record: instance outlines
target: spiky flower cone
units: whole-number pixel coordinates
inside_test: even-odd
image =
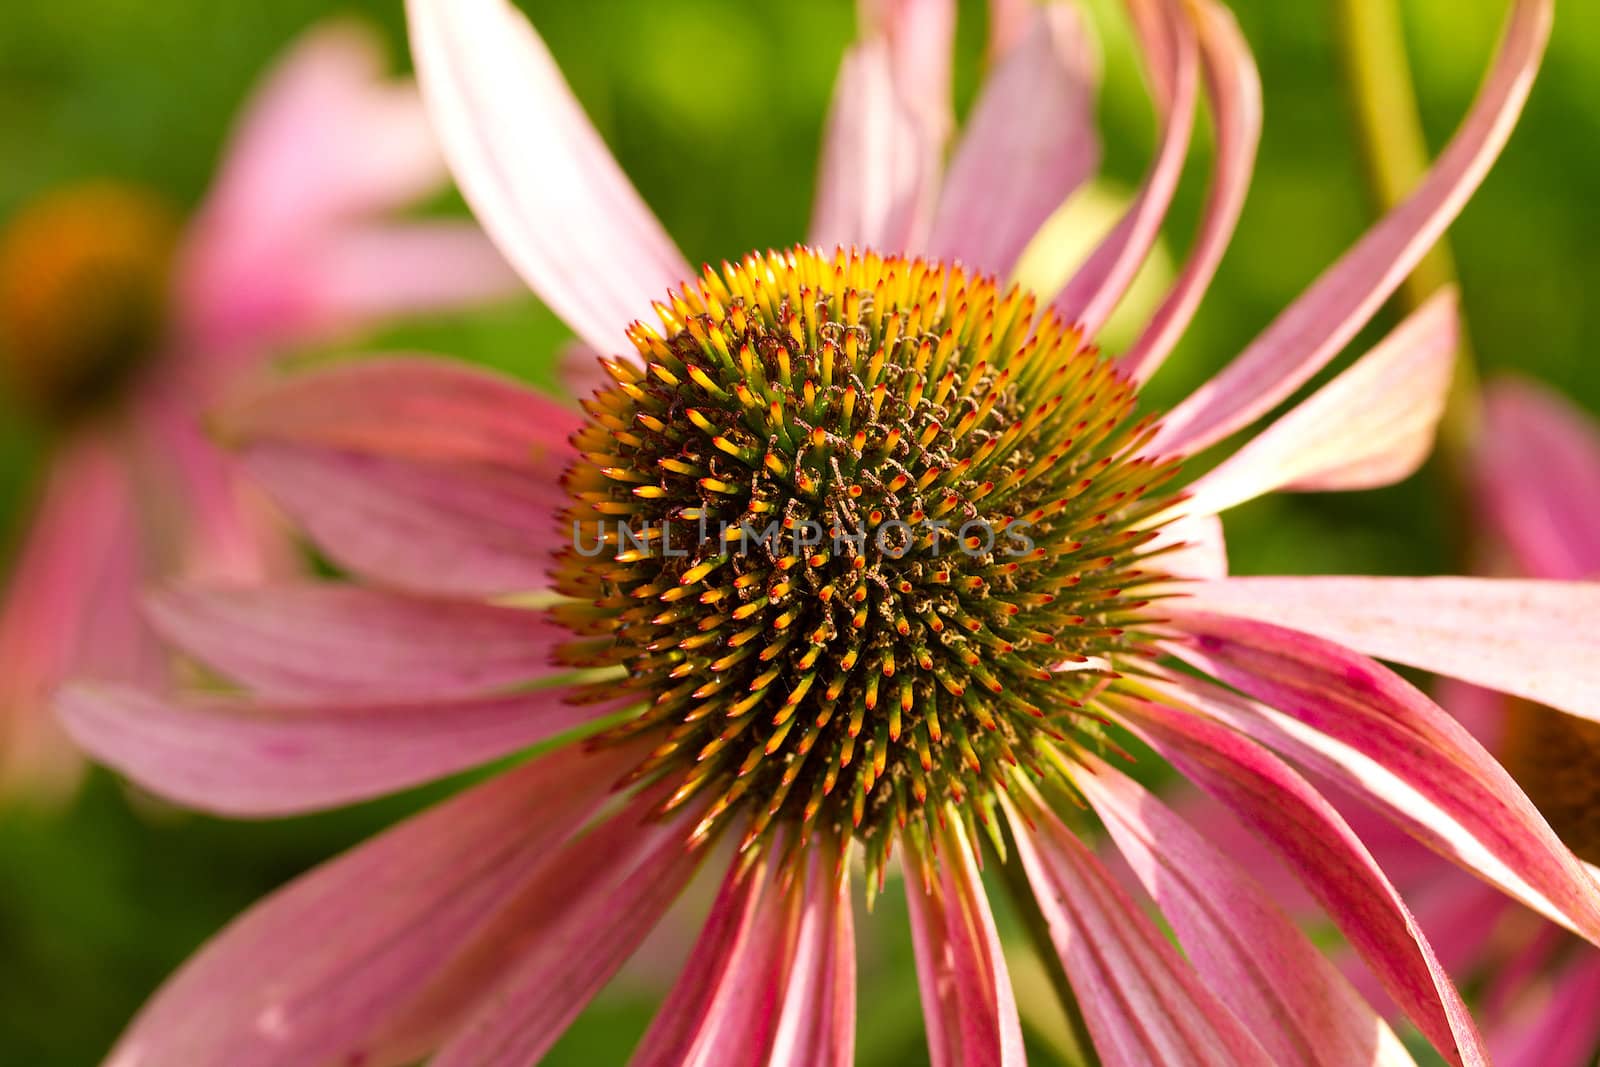
[[[949,800],[982,819],[1010,766],[1030,761],[1038,738],[1096,732],[1084,703],[1131,650],[1146,588],[1164,578],[1141,562],[1162,499],[1152,493],[1177,467],[1137,456],[1151,423],[1134,419],[1135,387],[1079,335],[1048,316],[1036,327],[1034,297],[951,265],[844,251],[829,255],[804,247],[727,264],[657,309],[661,331],[637,325],[630,334],[645,365],[608,363],[616,384],[585,403],[592,420],[574,440],[584,458],[567,475],[573,543],[558,564],[558,590],[576,600],[556,612],[579,636],[562,651],[570,666],[623,668],[590,688],[596,701],[634,693],[650,703],[613,736],[659,730],[662,740],[636,774],[670,782],[669,809],[705,797],[702,837],[739,818],[746,847],[781,823],[835,838],[859,836],[872,866],[882,864],[894,833]]]

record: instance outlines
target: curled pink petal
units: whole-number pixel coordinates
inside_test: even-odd
[[[920,246],[924,241],[933,200],[941,140],[916,107],[901,94],[896,83],[890,41],[881,37],[871,37],[852,47],[842,62],[828,119],[808,242],[820,248],[857,246],[896,251]]]
[[[1016,792],[1014,805],[1007,803],[1018,852],[1101,1059],[1110,1067],[1176,1063],[1223,1067],[1265,1066],[1274,1062],[1240,1022],[1201,982],[1197,974],[1135,905],[1092,852],[1048,808],[1029,785]]]
[[[769,1063],[814,1064],[818,1067],[847,1067],[854,1063],[856,1004],[855,948],[848,873],[843,857],[832,847],[814,847],[809,857],[803,885],[795,890],[802,895],[796,947]]]
[[[259,444],[243,453],[244,467],[339,565],[380,585],[423,594],[477,596],[513,594],[546,587],[549,563],[563,542],[555,517],[565,500],[552,471],[539,477],[494,466],[398,459],[342,450]]]
[[[692,271],[615,162],[565,82],[550,53],[529,22],[507,0],[408,0],[407,7],[413,53],[424,98],[458,185],[487,231],[537,294],[587,342],[603,352],[632,350],[623,332],[630,323],[673,287],[692,277]]]
[[[1530,381],[1511,379],[1494,382],[1485,389],[1482,429],[1472,455],[1475,490],[1479,506],[1500,537],[1510,545],[1523,571],[1538,578],[1580,579],[1600,577],[1600,427],[1593,418],[1553,391]]]
[[[475,949],[502,966],[485,970],[482,962],[469,958],[464,965],[469,973],[494,975],[494,983],[431,1061],[432,1067],[519,1067],[539,1061],[579,1012],[617,971],[689,881],[703,854],[688,844],[692,818],[662,820],[654,814],[660,799],[646,796],[549,859],[548,874],[507,911],[521,922],[506,930],[514,956],[501,944],[482,942]]]
[[[1097,56],[1082,12],[1070,4],[1036,5],[1023,38],[1010,49],[984,84],[946,174],[929,240],[929,255],[939,260],[957,260],[1002,278],[1009,276],[1021,253],[1040,226],[1099,165],[1100,149],[1095,130],[1095,86],[1098,80]]]
[[[615,780],[639,754],[624,748],[593,753],[567,747],[465,791],[323,865],[252,908],[215,937],[162,987],[125,1032],[108,1060],[108,1067],[275,1067],[287,1063],[340,1062],[386,1067],[417,1059],[368,1055],[370,1034],[416,996],[419,984],[440,971],[502,907],[550,873],[552,856],[599,809]]]
[[[376,701],[265,703],[232,698],[184,698],[153,694],[127,686],[81,683],[66,688],[57,700],[58,713],[75,740],[90,754],[157,794],[188,807],[236,817],[280,816],[341,806],[431,781],[507,756],[596,719],[612,709],[567,703],[563,692],[554,690],[429,702]]]
[[[1152,451],[1194,453],[1242,428],[1286,398],[1348,343],[1407,275],[1463,207],[1506,142],[1524,104],[1548,38],[1553,12],[1552,0],[1515,0],[1496,62],[1468,117],[1417,189],[1328,270],[1224,370],[1171,411],[1150,446]]]
[[[1334,808],[1289,767],[1243,736],[1188,709],[1180,710],[1145,701],[1117,700],[1116,709],[1132,727],[1192,781],[1224,804],[1277,850],[1379,978],[1390,995],[1449,1062],[1478,1066],[1489,1063],[1484,1044],[1466,1007],[1423,932],[1388,879]]]
[[[1182,3],[1171,0],[1136,0],[1130,4],[1142,50],[1149,58],[1149,76],[1160,122],[1157,153],[1131,207],[1051,303],[1063,320],[1081,325],[1086,336],[1094,336],[1105,323],[1150,253],[1177,187],[1188,148],[1198,90],[1198,57],[1194,26]]]
[[[323,446],[404,458],[486,463],[515,468],[539,468],[557,475],[573,453],[567,439],[582,425],[582,414],[511,379],[490,372],[439,359],[417,356],[385,356],[346,362],[276,380],[236,396],[217,416],[224,435],[236,445],[270,442]]]
[[[1413,1061],[1398,1038],[1257,882],[1202,834],[1133,780],[1092,755],[1082,755],[1087,773],[1074,775],[1074,783],[1101,818],[1148,893],[1155,901],[1205,982],[1259,1042],[1273,1062],[1342,1067],[1352,1064],[1410,1065]]]
[[[1600,615],[1600,583],[1454,577],[1402,578],[1328,576],[1301,578],[1233,578],[1189,587],[1194,609],[1255,619],[1314,634],[1370,655],[1516,695],[1586,718],[1600,719],[1600,632],[1593,623]]]
[[[1017,1009],[1001,947],[968,839],[957,820],[951,817],[932,855],[926,857],[921,870],[908,865],[905,881],[929,1053],[933,1067],[958,1067],[969,1064],[1022,1065],[1025,1057]]]
[[[352,585],[288,583],[257,589],[181,587],[160,591],[147,600],[147,613],[165,639],[263,697],[411,701],[481,694],[551,674],[553,649],[572,634],[539,612],[478,602],[403,596]]]
[[[1137,381],[1146,381],[1157,371],[1188,326],[1226,250],[1243,207],[1253,171],[1262,123],[1261,85],[1250,50],[1231,13],[1218,3],[1205,0],[1192,6],[1206,93],[1215,131],[1215,155],[1211,184],[1198,232],[1181,273],[1132,348],[1122,358],[1119,365]]]
[[[1447,289],[1429,300],[1360,360],[1252,439],[1235,454],[1192,484],[1184,508],[1198,514],[1214,514],[1262,494],[1285,488],[1305,491],[1360,489],[1390,484],[1414,473],[1431,450],[1438,421],[1443,413],[1460,339],[1455,291]]]
[[[1507,773],[1460,724],[1398,676],[1361,655],[1316,638],[1256,622],[1179,613],[1174,621],[1192,640],[1172,645],[1179,656],[1263,704],[1193,678],[1177,682],[1179,698],[1308,767],[1389,816],[1426,844],[1553,920],[1600,944],[1600,889]]]

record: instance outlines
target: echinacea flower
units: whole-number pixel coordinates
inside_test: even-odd
[[[8,583],[0,631],[0,787],[60,792],[81,763],[48,709],[53,690],[67,675],[147,679],[163,668],[158,646],[138,618],[138,592],[150,575],[178,572],[243,583],[286,571],[294,556],[260,500],[243,487],[200,426],[201,413],[268,354],[294,344],[334,340],[392,317],[450,308],[510,293],[516,279],[478,229],[463,222],[392,222],[387,215],[442,188],[448,176],[413,85],[383,80],[378,42],[360,25],[337,23],[311,31],[270,73],[242,117],[208,198],[188,226],[157,195],[126,183],[94,181],[52,190],[11,219],[0,241],[0,382],[45,430],[53,454],[38,508]]]
[[[607,154],[531,26],[502,0],[411,0],[411,37],[423,90],[461,189],[515,267],[603,360],[606,383],[575,412],[512,383],[440,362],[376,359],[284,380],[221,416],[252,472],[354,581],[225,592],[186,586],[157,595],[151,609],[163,632],[241,690],[174,698],[127,687],[75,687],[61,701],[70,728],[100,758],[175,800],[232,816],[280,815],[357,801],[559,741],[309,874],[238,919],[158,992],[112,1053],[115,1064],[525,1064],[537,1061],[626,959],[699,867],[732,853],[701,936],[635,1055],[639,1063],[849,1063],[855,1034],[852,878],[877,888],[893,858],[902,864],[933,1063],[1021,1063],[1018,1015],[979,871],[979,844],[1025,869],[1098,1053],[1107,1064],[1404,1064],[1408,1054],[1379,1015],[1233,860],[1113,764],[1120,739],[1135,735],[1244,820],[1289,864],[1426,1038],[1454,1063],[1486,1063],[1482,1037],[1410,911],[1360,839],[1291,761],[1368,799],[1475,875],[1591,940],[1600,940],[1597,886],[1509,777],[1452,718],[1364,650],[1583,711],[1595,691],[1594,588],[1528,581],[1226,578],[1216,512],[1275,488],[1350,490],[1404,478],[1428,450],[1456,346],[1452,297],[1440,296],[1227,460],[1179,489],[1180,464],[1275,408],[1348,343],[1459,209],[1509,135],[1549,34],[1549,3],[1515,2],[1498,58],[1466,122],[1419,188],[1212,381],[1164,417],[1138,411],[1139,391],[1188,324],[1240,212],[1261,118],[1254,66],[1226,9],[1207,0],[1129,2],[1162,124],[1152,169],[1128,211],[1058,294],[1000,285],[1030,232],[1091,168],[1086,30],[1069,4],[1024,7],[944,169],[950,3],[871,3],[832,104],[812,243],[692,273]],[[1132,349],[1113,361],[1090,342],[1156,238],[1203,93],[1219,135],[1209,208],[1185,266]],[[1103,821],[1176,935],[1172,942],[1067,824],[1075,796]]]

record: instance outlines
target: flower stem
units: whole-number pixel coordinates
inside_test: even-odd
[[[1331,0],[1336,15],[1338,46],[1371,195],[1377,210],[1388,213],[1412,191],[1428,167],[1428,155],[1406,52],[1400,8],[1398,0]],[[1478,372],[1464,326],[1452,387],[1439,429],[1439,448],[1448,466],[1447,477],[1458,483],[1478,422]],[[1417,265],[1401,288],[1398,299],[1407,311],[1414,310],[1435,290],[1456,280],[1455,266],[1447,243],[1442,239]]]
[[[989,851],[995,867],[1001,875],[1016,913],[1028,935],[1035,953],[1051,982],[1068,1027],[1065,1036],[1072,1046],[1063,1050],[1067,1063],[1075,1067],[1100,1067],[1101,1063],[1080,1006],[1062,965],[1047,924],[1022,865],[1010,831],[1006,829],[1007,854],[1003,862],[991,846]]]

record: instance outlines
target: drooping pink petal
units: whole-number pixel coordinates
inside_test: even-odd
[[[1260,886],[1201,833],[1130,778],[1089,753],[1078,756],[1089,773],[1074,775],[1074,783],[1098,815],[1169,923],[1207,986],[1256,1038],[1273,1062],[1342,1067],[1352,1064],[1409,1064],[1413,1062],[1393,1032]]]
[[[772,859],[757,860],[748,870],[731,870],[688,964],[630,1062],[636,1067],[698,1064],[713,1067],[759,1067],[766,1064],[846,1065],[852,1062],[854,1025],[854,960],[847,889],[836,848],[820,847],[811,852],[806,868],[787,886]]]
[[[583,425],[582,413],[509,378],[481,369],[426,356],[384,356],[344,362],[271,381],[232,398],[216,418],[227,440],[243,445],[273,442],[330,447],[410,459],[484,463],[546,472],[553,483],[574,453],[567,439]]]
[[[534,291],[586,341],[602,352],[632,351],[623,331],[693,272],[615,162],[562,77],[552,56],[529,22],[507,0],[407,0],[412,49],[424,98],[455,178],[479,220]]]
[[[269,444],[249,448],[242,455],[245,468],[337,564],[378,584],[421,594],[491,596],[544,588],[552,555],[563,545],[556,517],[565,500],[551,473],[533,475],[489,465],[400,459],[352,451]]]
[[[571,634],[539,612],[472,601],[403,596],[358,586],[329,583],[282,583],[258,590],[187,586],[163,590],[146,599],[149,618],[168,641],[264,697],[378,701],[421,701],[480,694],[540,678],[552,672],[551,651]]]
[[[1224,370],[1171,411],[1150,446],[1156,452],[1194,453],[1242,428],[1290,395],[1348,343],[1407,275],[1463,207],[1506,142],[1527,97],[1550,30],[1553,0],[1516,0],[1495,64],[1462,127],[1414,192],[1330,268]]]
[[[463,308],[525,292],[522,282],[482,231],[470,223],[421,221],[345,228],[316,243],[298,262],[295,270],[297,338],[340,338],[401,315],[422,316]]]
[[[1330,576],[1299,578],[1270,577],[1234,578],[1189,587],[1194,609],[1257,619],[1320,636],[1367,654],[1519,696],[1586,718],[1600,719],[1600,631],[1593,623],[1600,615],[1600,583],[1476,578],[1392,578]]]
[[[653,814],[660,801],[645,797],[550,859],[548,875],[501,917],[521,920],[507,936],[517,954],[510,959],[504,944],[482,943],[484,958],[505,965],[486,969],[482,960],[466,960],[467,973],[494,975],[494,983],[430,1063],[434,1067],[516,1067],[537,1062],[630,955],[689,881],[704,853],[688,843],[693,818],[659,819]]]
[[[1511,379],[1494,382],[1485,389],[1482,426],[1472,456],[1477,501],[1498,535],[1511,546],[1523,571],[1536,578],[1579,579],[1600,577],[1600,429],[1595,420],[1555,392],[1530,381]]]
[[[1243,207],[1253,171],[1262,123],[1261,85],[1250,50],[1231,13],[1218,3],[1205,0],[1192,6],[1206,93],[1215,132],[1214,158],[1211,184],[1197,235],[1181,273],[1132,348],[1120,359],[1119,366],[1139,382],[1147,381],[1157,371],[1188,326],[1226,250]]]
[[[959,260],[983,272],[1007,278],[1033,234],[1074,189],[1098,169],[1100,154],[1094,110],[1098,72],[1096,51],[1082,12],[1070,4],[1036,5],[1024,36],[1005,56],[985,82],[948,169],[929,238],[928,254],[940,260]]]
[[[495,911],[541,878],[551,880],[551,856],[594,814],[638,750],[610,749],[591,754],[568,747],[474,787],[314,870],[245,913],[210,942],[165,984],[129,1027],[107,1061],[113,1067],[274,1067],[287,1063],[357,1063],[377,1067],[409,1061],[365,1056],[372,1030],[415,997],[418,988],[450,961]]]
[[[1490,1044],[1498,1067],[1585,1067],[1593,1062],[1595,1048],[1600,1042],[1600,1013],[1593,1010],[1593,1005],[1600,1000],[1600,957],[1591,953],[1534,992],[1525,1015],[1490,1034]]]
[[[279,816],[340,806],[432,781],[519,751],[598,718],[613,708],[571,704],[560,690],[436,701],[258,702],[236,698],[163,696],[126,686],[81,683],[66,688],[57,700],[58,713],[76,741],[88,752],[151,791],[186,806],[235,817]]]
[[[0,622],[0,792],[26,791],[42,798],[61,798],[76,782],[82,761],[49,709],[54,689],[72,674],[127,679],[145,674],[148,651],[136,617],[142,543],[133,512],[132,486],[110,443],[93,436],[69,441],[52,464],[39,506],[8,581]]]
[[[956,17],[956,0],[862,0],[858,5],[864,37],[878,36],[888,41],[893,81],[902,100],[918,115],[930,132],[935,150],[941,152],[953,123],[951,95],[951,73]]]
[[[746,869],[736,864],[729,870],[688,961],[629,1062],[635,1067],[666,1067],[705,1061],[711,1051],[712,1026],[718,1011],[718,1000],[731,996],[740,963],[754,956],[746,950],[756,926],[757,913],[764,891],[770,889],[766,859]]]
[[[1273,1062],[1241,1023],[1201,982],[1198,975],[1136,906],[1091,851],[1047,807],[1029,785],[1015,792],[1015,806],[1006,801],[1018,852],[1102,1062],[1112,1067],[1175,1063],[1221,1067],[1265,1066]]]
[[[856,1005],[855,951],[848,868],[837,848],[817,845],[810,852],[801,894],[801,910],[795,953],[769,1062],[777,1064],[814,1064],[820,1067],[849,1067],[854,1061]]]
[[[922,870],[908,863],[905,882],[929,1053],[933,1067],[958,1067],[969,1064],[1022,1065],[1025,1057],[1016,1005],[998,935],[966,834],[952,816]]]
[[[828,118],[808,242],[818,248],[861,247],[900,252],[924,244],[936,186],[941,140],[913,103],[904,98],[897,85],[890,42],[883,37],[870,37],[849,49],[841,65]]]
[[[1130,5],[1141,49],[1147,57],[1148,76],[1161,128],[1156,153],[1137,196],[1120,222],[1110,231],[1052,302],[1052,307],[1065,321],[1081,324],[1087,336],[1094,336],[1107,320],[1153,248],[1178,183],[1187,152],[1198,91],[1198,59],[1194,25],[1182,3],[1171,0],[1138,0]]]
[[[1248,739],[1188,709],[1178,710],[1150,702],[1117,698],[1114,710],[1193,782],[1223,803],[1278,851],[1383,983],[1386,990],[1432,1043],[1453,1063],[1480,1065],[1489,1061],[1470,1014],[1422,931],[1391,883],[1333,807],[1290,768]]]
[[[1459,723],[1401,678],[1363,656],[1326,641],[1263,624],[1220,617],[1178,613],[1173,620],[1190,638],[1171,647],[1180,657],[1256,700],[1250,700],[1195,678],[1177,681],[1177,697],[1282,753],[1342,787],[1397,822],[1428,845],[1543,914],[1600,944],[1600,889],[1511,778]]]
[[[1319,491],[1370,488],[1390,484],[1414,473],[1430,451],[1449,388],[1460,339],[1455,290],[1445,289],[1416,311],[1360,360],[1248,442],[1239,451],[1191,485],[1185,510],[1210,515],[1276,489]]]

